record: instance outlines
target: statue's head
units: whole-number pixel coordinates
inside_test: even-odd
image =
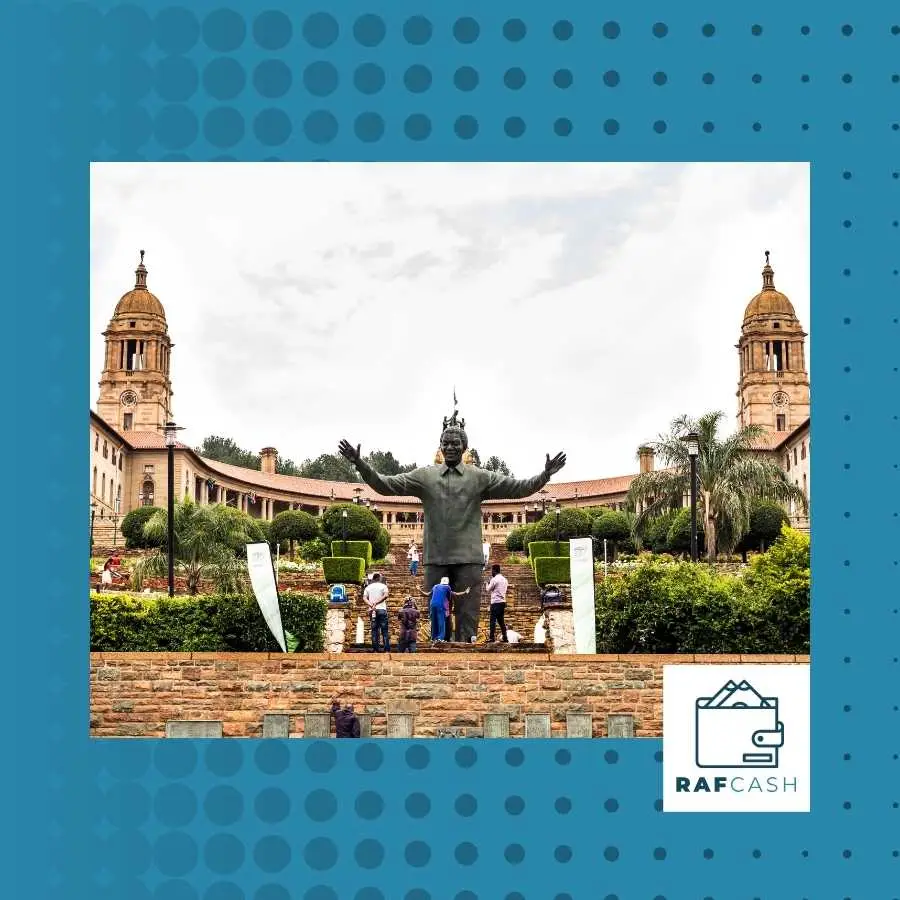
[[[456,466],[460,464],[464,452],[468,446],[468,439],[465,431],[460,426],[449,426],[442,432],[440,444],[445,464],[449,466]]]

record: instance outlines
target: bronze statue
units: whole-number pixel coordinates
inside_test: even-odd
[[[517,479],[463,463],[463,454],[468,446],[468,438],[454,411],[453,417],[445,420],[440,442],[444,463],[419,468],[407,473],[391,476],[381,476],[362,459],[360,445],[353,446],[348,440],[340,440],[339,453],[356,467],[364,481],[378,494],[417,497],[423,502],[425,523],[423,559],[426,587],[428,591],[445,576],[449,577],[453,591],[460,592],[472,588],[469,594],[457,600],[454,611],[455,641],[469,642],[478,631],[483,564],[481,502],[490,499],[518,499],[529,496],[549,482],[551,477],[562,469],[566,461],[565,453],[546,457],[544,469],[540,474],[527,479]]]

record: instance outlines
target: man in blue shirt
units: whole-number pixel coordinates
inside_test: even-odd
[[[431,634],[432,642],[445,641],[445,624],[451,596],[460,597],[468,594],[470,589],[458,593],[452,591],[449,577],[441,577],[439,583],[433,586],[430,591],[425,591],[419,588],[420,593],[430,597],[430,604],[429,611],[431,626]]]

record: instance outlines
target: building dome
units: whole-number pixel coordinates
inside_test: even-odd
[[[165,311],[159,299],[147,289],[147,270],[143,263],[144,251],[140,251],[141,260],[139,265],[135,271],[136,279],[134,288],[122,296],[118,302],[112,318],[125,317],[132,315],[153,315],[165,320]]]
[[[774,282],[774,271],[769,264],[769,252],[766,251],[766,264],[762,271],[763,277],[763,290],[753,297],[746,308],[744,316],[744,325],[748,325],[751,320],[761,317],[779,317],[796,319],[795,311],[790,301],[786,295],[775,289]]]

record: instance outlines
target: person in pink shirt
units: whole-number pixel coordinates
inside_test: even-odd
[[[499,625],[503,643],[508,641],[507,629],[504,619],[506,604],[506,596],[508,588],[508,581],[501,573],[501,568],[498,564],[494,564],[491,571],[492,577],[485,587],[490,596],[489,642],[495,642],[495,627]]]

